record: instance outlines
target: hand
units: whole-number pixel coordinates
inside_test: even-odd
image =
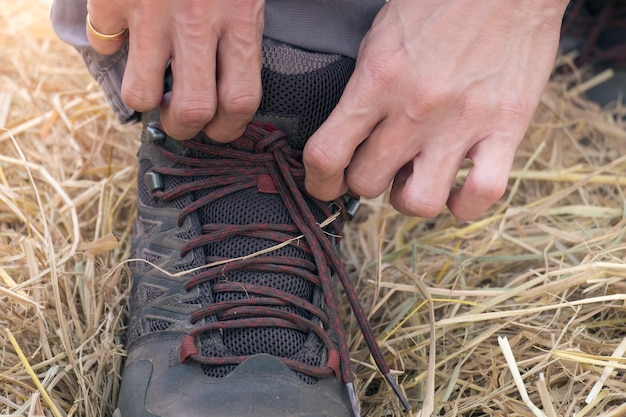
[[[380,11],[360,47],[355,70],[335,110],[308,142],[304,151],[307,190],[318,199],[330,200],[349,190],[359,195],[370,198],[380,195],[393,182],[391,201],[394,207],[405,214],[428,217],[438,214],[446,203],[453,214],[461,219],[474,219],[501,197],[505,190],[515,151],[524,134],[550,75],[558,45],[561,20],[567,3],[563,0],[523,1],[514,0],[481,2],[470,0],[445,1],[435,0],[390,0]],[[466,157],[472,161],[472,168],[462,187],[452,188],[458,169]]]
[[[161,121],[166,132],[177,139],[189,139],[203,129],[213,140],[225,142],[233,140],[240,136],[257,109],[261,98],[261,43],[263,30],[264,0],[88,0],[88,11],[93,27],[101,33],[112,34],[125,27],[129,29],[129,54],[122,87],[122,99],[133,109],[142,112],[161,106]],[[126,40],[112,42],[99,40],[90,35],[89,40],[94,49],[101,54],[113,54],[121,48]],[[163,96],[163,82],[166,69],[170,61],[174,80],[172,92]]]

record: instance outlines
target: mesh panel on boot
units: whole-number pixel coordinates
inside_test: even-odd
[[[176,322],[165,316],[161,318],[153,317],[147,320],[142,319],[144,308],[161,295],[168,295],[164,293],[158,294],[148,285],[142,284],[145,276],[150,283],[149,275],[155,271],[148,263],[134,262],[130,265],[133,272],[133,292],[130,302],[131,317],[129,323],[129,328],[127,344],[130,346],[138,338],[148,333],[166,330]],[[156,208],[172,208],[181,209],[192,203],[193,195],[186,195],[169,202],[165,202],[152,196],[143,179],[145,174],[152,169],[153,164],[148,158],[143,157],[139,158],[138,182],[138,197],[141,205]],[[132,254],[132,258],[141,258],[158,266],[164,258],[157,249],[153,251],[150,244],[146,244],[149,235],[156,227],[152,220],[143,219],[139,210],[134,229],[132,246],[137,253]],[[177,235],[183,240],[190,239],[201,234],[201,226],[197,218],[191,217],[189,231]],[[224,355],[225,349],[218,332],[214,332],[206,336],[215,347],[214,351]],[[164,190],[172,189],[184,181],[177,177],[164,176]],[[175,273],[192,269],[202,265],[196,261],[189,265],[183,264],[174,266],[170,272]],[[200,254],[193,259],[205,260],[201,250],[196,249]],[[210,295],[205,293],[204,302],[211,303]],[[144,142],[143,148],[151,146]],[[144,233],[138,234],[139,229]],[[150,227],[143,226],[150,223]]]
[[[234,224],[264,223],[277,224],[289,224],[293,222],[282,201],[278,195],[259,193],[255,188],[229,195],[203,208],[201,218],[203,223]],[[289,329],[263,328],[259,329],[235,329],[223,331],[223,340],[232,355],[252,355],[260,353],[267,353],[276,356],[300,360],[308,364],[315,365],[320,359],[310,352],[303,352],[307,336],[298,331]],[[279,289],[312,302],[314,286],[304,278],[278,273],[265,273],[242,271],[232,271],[224,278],[229,281],[263,285]],[[206,258],[231,258],[248,255],[275,245],[275,243],[264,239],[239,236],[223,240],[206,246]],[[296,247],[287,246],[271,253],[270,256],[286,256],[305,259],[312,262],[312,257]],[[246,297],[245,293],[220,293],[212,295],[215,302],[221,302]],[[204,366],[205,374],[214,377],[222,375],[224,370],[219,367]],[[202,355],[211,356],[212,346],[201,337]],[[284,307],[285,310],[310,318],[308,314],[298,309]],[[319,343],[316,339],[312,347],[315,352],[320,349]]]
[[[298,128],[296,134],[288,139],[294,148],[302,149],[308,139],[329,115],[336,105],[350,76],[354,69],[355,60],[337,55],[329,55],[300,50],[284,46],[280,47],[273,44],[263,46],[264,66],[262,70],[263,95],[258,112],[262,114],[271,114],[289,116],[294,116],[298,118]],[[269,61],[269,65],[264,64]]]

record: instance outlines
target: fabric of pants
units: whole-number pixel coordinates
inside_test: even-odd
[[[359,45],[377,13],[384,4],[386,0],[266,0],[264,36],[282,42],[313,51],[327,53],[334,53],[356,58]],[[51,15],[54,30],[61,39],[76,48],[85,62],[90,73],[102,88],[114,112],[120,121],[126,122],[136,119],[137,113],[123,103],[120,93],[122,80],[128,54],[128,43],[118,52],[109,56],[100,55],[91,48],[87,39],[85,26],[87,10],[87,0],[54,0]]]

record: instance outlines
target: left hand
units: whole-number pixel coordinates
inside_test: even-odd
[[[129,107],[140,112],[146,112],[160,106],[161,123],[169,136],[182,140],[193,138],[201,129],[214,140],[227,143],[238,138],[254,115],[261,98],[261,46],[264,23],[264,0],[89,0],[87,5],[91,22],[95,29],[104,33],[115,33],[124,28],[128,28],[129,53],[122,84],[122,98]],[[108,56],[119,50],[127,40],[103,41],[87,32],[90,43],[97,52]],[[174,81],[171,93],[163,94],[163,81],[167,66],[171,66]]]
[[[355,70],[338,105],[327,120],[309,140],[304,151],[307,190],[318,199],[330,200],[350,190],[359,195],[371,198],[379,195],[393,182],[391,201],[394,207],[405,214],[428,217],[438,214],[446,204],[454,215],[461,219],[474,219],[504,194],[516,148],[522,139],[550,75],[558,46],[561,20],[568,1],[562,0],[503,0],[494,2],[421,0],[390,0],[380,11],[360,47]],[[452,188],[455,177],[465,157],[471,159],[473,166],[463,186]]]

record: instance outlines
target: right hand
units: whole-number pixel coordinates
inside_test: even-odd
[[[261,98],[261,48],[264,20],[264,0],[101,0],[88,0],[88,10],[92,27],[104,34],[114,34],[126,26],[129,30],[129,54],[122,85],[122,98],[129,107],[140,112],[150,111],[160,105],[162,127],[172,137],[182,140],[191,138],[202,130],[214,141],[229,142],[239,137],[257,109]],[[97,52],[106,55],[115,54],[127,40],[110,42],[96,39],[88,35],[90,43]],[[167,65],[171,64],[174,81],[171,93],[163,95],[163,81]]]
[[[427,217],[436,216],[446,204],[453,215],[464,220],[475,219],[504,194],[517,146],[522,139],[551,73],[559,41],[561,21],[567,4],[567,0],[504,0],[492,1],[390,0],[383,6],[361,44],[354,72],[333,112],[306,144],[303,154],[307,192],[320,200],[331,200],[348,191],[367,198],[379,196],[392,184],[390,202],[397,210],[407,215]],[[472,167],[463,185],[455,186],[457,173],[466,157],[472,161]]]

